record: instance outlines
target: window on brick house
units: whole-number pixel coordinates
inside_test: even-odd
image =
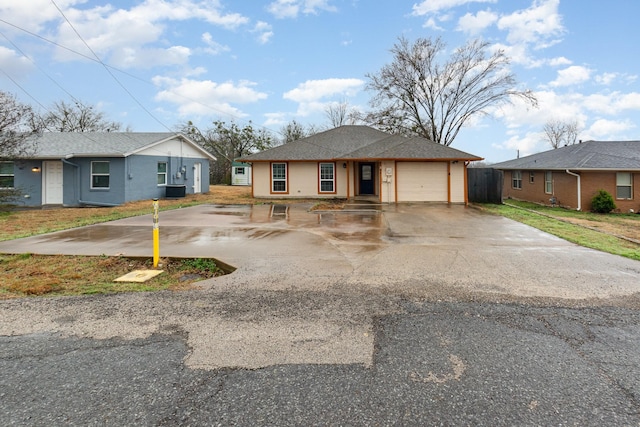
[[[512,188],[517,189],[522,189],[522,172],[518,170],[519,171],[512,171]]]
[[[632,180],[633,176],[632,173],[624,172],[620,172],[616,174],[616,199],[624,199],[631,200],[633,192],[632,189]]]

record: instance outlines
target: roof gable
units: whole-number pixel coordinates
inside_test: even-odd
[[[264,161],[301,161],[370,159],[375,160],[410,159],[421,160],[430,159],[482,160],[481,158],[422,138],[409,138],[397,135],[391,135],[367,126],[342,126],[321,133],[238,159],[245,162]]]
[[[494,168],[508,170],[519,169],[562,170],[566,169],[579,170],[602,170],[606,169],[621,170],[629,170],[640,169],[640,141],[587,141],[581,143],[547,151],[491,165]]]

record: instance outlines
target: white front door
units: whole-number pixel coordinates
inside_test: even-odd
[[[42,185],[43,191],[42,204],[63,204],[63,163],[60,161],[43,161],[43,181]]]
[[[193,188],[194,190],[194,194],[201,193],[202,190],[201,185],[201,163],[195,163],[193,168],[194,172],[194,178],[193,182],[194,182]]]

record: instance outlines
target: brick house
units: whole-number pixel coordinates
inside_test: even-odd
[[[591,209],[591,199],[601,189],[605,190],[613,196],[619,212],[640,211],[640,141],[587,141],[576,144],[492,165],[492,168],[504,171],[503,197],[548,205],[556,205],[568,208],[587,211]]]

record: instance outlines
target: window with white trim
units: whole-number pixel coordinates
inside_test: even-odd
[[[631,200],[632,198],[633,191],[632,187],[633,177],[632,173],[626,172],[618,172],[616,175],[616,199],[624,199]]]
[[[110,179],[110,161],[91,161],[91,189],[109,189]]]
[[[552,171],[545,171],[545,193],[548,194],[553,194],[553,186]]]
[[[519,170],[515,171],[511,171],[512,178],[512,188],[517,189],[522,189],[522,172]]]
[[[287,163],[272,163],[271,166],[272,192],[277,193],[287,193]]]
[[[0,162],[0,188],[9,189],[14,188],[14,162]]]
[[[236,174],[239,175],[245,175],[245,167],[236,167]]]
[[[319,163],[319,169],[320,193],[331,193],[335,192],[335,163]]]
[[[157,167],[157,185],[159,186],[163,186],[167,184],[167,162],[158,162]]]

